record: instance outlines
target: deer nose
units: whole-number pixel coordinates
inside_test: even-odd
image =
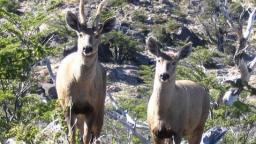
[[[169,79],[170,76],[168,75],[170,74],[164,73],[160,75],[160,79],[163,81],[167,81],[165,80]]]
[[[87,54],[91,53],[93,50],[94,49],[90,46],[87,46],[83,48],[84,53]]]

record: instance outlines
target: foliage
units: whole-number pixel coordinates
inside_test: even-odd
[[[144,12],[139,11],[135,11],[133,14],[133,19],[132,17],[133,21],[137,21],[143,23],[145,22],[147,18],[143,13]]]
[[[103,10],[105,11],[102,11],[100,15],[103,22],[104,21],[106,20],[106,19],[114,16],[114,13],[113,12],[108,10]]]
[[[109,0],[109,2],[108,2],[110,6],[115,7],[121,7],[127,3],[127,0]]]
[[[33,89],[37,83],[33,70],[36,63],[43,58],[56,52],[62,47],[66,45],[67,39],[72,42],[75,41],[76,34],[68,29],[65,20],[64,15],[58,12],[54,12],[54,19],[51,15],[55,9],[63,4],[63,0],[48,0],[47,3],[35,2],[38,6],[33,8],[31,12],[22,13],[18,11],[20,1],[14,0],[0,0],[0,16],[1,20],[0,27],[0,131],[0,143],[8,138],[14,137],[27,143],[39,143],[43,140],[50,139],[52,143],[60,143],[58,137],[65,137],[66,125],[63,118],[63,113],[57,107],[56,101],[52,100],[45,102],[37,95],[33,94]],[[229,130],[223,139],[221,143],[256,143],[255,136],[251,136],[252,126],[256,119],[255,107],[248,105],[245,101],[240,101],[231,106],[220,106],[213,111],[213,119],[208,118],[205,129],[208,129],[214,126],[220,126],[238,130],[238,132]],[[191,56],[180,62],[177,68],[177,79],[188,79],[199,83],[208,89],[211,97],[211,101],[216,101],[229,87],[219,83],[214,74],[204,72],[201,65],[212,57],[220,57],[224,59],[224,64],[230,63],[228,58],[225,54],[210,50],[206,46],[194,48]],[[155,65],[141,65],[139,68],[139,74],[145,84],[139,86],[137,93],[143,98],[119,97],[119,101],[122,108],[126,110],[138,121],[145,121],[146,117],[147,102],[152,92]],[[136,21],[130,26],[134,29],[145,29],[145,35],[151,32],[163,44],[162,47],[171,46],[179,46],[183,44],[183,41],[171,41],[170,37],[170,33],[175,31],[182,23],[175,20],[162,18],[159,23],[145,25],[147,18],[148,11],[141,11],[135,10],[131,16],[133,21]],[[113,31],[103,36],[103,44],[110,44],[112,55],[111,60],[116,63],[120,64],[132,61],[136,57],[136,53],[141,50],[137,45],[145,45],[118,31]],[[217,41],[215,37],[218,33],[220,27],[228,33],[230,30],[225,17],[220,11],[218,3],[222,3],[222,0],[215,1],[209,0],[201,1],[204,12],[197,15],[198,19],[205,24],[213,38],[213,44],[215,45]],[[132,136],[120,123],[105,116],[103,130],[101,134],[105,143],[140,143],[138,139]],[[109,0],[109,5],[113,8],[102,11],[101,16],[102,21],[115,15],[114,10],[121,8],[132,1],[129,0]],[[43,136],[38,136],[44,127],[50,122],[57,119],[62,125],[62,129],[54,134],[51,133],[51,138]],[[227,9],[231,12],[230,16],[234,21],[235,26],[239,23],[239,18],[242,10],[241,3],[228,1]],[[171,14],[184,18],[188,15],[183,13],[183,9],[175,6],[170,8]],[[233,40],[223,42],[226,48],[236,47]],[[51,43],[50,39],[58,35],[58,44]],[[242,100],[249,94],[244,90],[240,95]],[[144,135],[151,135],[147,130],[141,130]],[[158,19],[159,16],[152,12],[152,18]],[[248,13],[242,16],[242,20],[247,19]],[[43,24],[47,25],[46,29],[41,29]],[[191,23],[197,23],[197,19]]]
[[[122,108],[124,108],[124,109],[129,111],[133,117],[137,119],[141,119],[146,120],[146,112],[145,114],[147,106],[146,105],[146,101],[144,99],[132,98],[128,97],[130,98],[120,98],[120,100],[119,100],[121,104]]]
[[[15,0],[0,0],[0,7],[5,10],[9,12],[16,12],[19,6],[18,2]]]
[[[142,78],[144,83],[144,87],[140,87],[138,90],[138,94],[139,92],[140,94],[148,99],[151,95],[152,94],[153,80],[152,78],[154,77],[154,65],[142,65],[140,66],[139,67],[139,74],[141,78]]]
[[[169,20],[167,23],[167,27],[166,25],[167,31],[169,31],[170,32],[175,30],[179,28],[180,26],[181,25],[177,24],[178,23],[173,20]]]
[[[39,27],[44,23],[50,19],[45,11],[27,13],[23,15],[18,15],[8,11],[10,10],[2,8],[0,8],[0,16],[2,21],[0,24],[0,68],[0,101],[2,109],[0,111],[0,115],[1,119],[0,124],[1,129],[0,136],[0,142],[8,137],[15,137],[19,140],[22,140],[31,143],[39,129],[38,125],[36,125],[38,121],[45,122],[52,120],[52,112],[55,108],[54,102],[45,103],[36,95],[27,94],[32,91],[31,86],[36,84],[33,76],[33,66],[41,59],[54,52],[54,50],[49,43],[49,35],[54,31],[46,30],[40,30]]]
[[[136,41],[118,31],[113,31],[105,35],[104,40],[103,38],[103,43],[111,42],[111,49],[113,56],[113,61],[119,64],[121,64],[125,62],[126,61],[130,61],[134,59],[135,59],[135,55],[139,49],[137,48],[137,44],[138,45]]]

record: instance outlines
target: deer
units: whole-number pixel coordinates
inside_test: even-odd
[[[146,46],[150,53],[156,57],[156,61],[155,74],[152,94],[149,100],[147,110],[147,120],[149,127],[151,133],[155,144],[170,143],[180,144],[182,137],[187,137],[189,144],[199,144],[201,139],[204,128],[204,125],[208,117],[210,106],[210,100],[208,90],[199,84],[189,80],[176,80],[176,67],[179,60],[183,59],[189,56],[192,50],[192,45],[193,44],[189,43],[184,46],[177,52],[172,50],[164,51],[160,50],[159,46],[162,45],[152,36],[146,39]]]
[[[103,125],[104,113],[104,106],[106,94],[106,72],[104,68],[98,60],[98,46],[101,40],[101,35],[110,32],[115,26],[115,17],[109,18],[102,23],[100,23],[100,13],[103,6],[104,0],[98,5],[96,16],[91,27],[87,25],[84,9],[84,0],[80,0],[79,5],[79,15],[77,16],[68,10],[66,17],[67,25],[77,33],[77,51],[70,54],[63,59],[60,64],[57,72],[56,83],[56,88],[59,102],[64,112],[64,116],[68,127],[68,139],[69,143],[76,144],[75,135],[76,129],[78,128],[80,132],[81,138],[84,144],[92,143],[95,139],[99,137]]]

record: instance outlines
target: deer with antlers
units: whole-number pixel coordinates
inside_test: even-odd
[[[104,69],[98,60],[98,46],[101,40],[101,35],[105,33],[109,32],[114,28],[115,24],[115,18],[110,18],[103,22],[104,23],[99,23],[100,19],[100,13],[103,6],[104,0],[98,5],[95,21],[91,27],[87,26],[86,21],[84,10],[84,1],[80,0],[79,9],[79,17],[72,13],[67,11],[66,19],[67,23],[72,29],[76,31],[78,37],[77,44],[77,51],[69,55],[63,59],[60,65],[57,73],[56,82],[56,87],[59,101],[64,111],[64,115],[68,126],[69,136],[69,142],[75,144],[75,132],[77,127],[80,131],[81,137],[82,137],[83,143],[87,144],[91,142],[100,135],[103,123],[104,111],[104,105],[106,93],[106,73]]]

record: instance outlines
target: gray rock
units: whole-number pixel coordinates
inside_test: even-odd
[[[139,77],[137,72],[137,68],[132,66],[125,66],[123,67],[116,67],[108,71],[107,74],[108,78],[112,81],[123,81],[133,85],[137,85],[141,83],[142,83],[142,79],[140,78]]]
[[[37,91],[38,94],[45,98],[47,99],[45,100],[53,99],[57,99],[57,94],[55,84],[49,83],[41,83],[40,82],[39,87]]]
[[[194,47],[199,46],[205,45],[206,43],[206,41],[200,37],[195,33],[187,28],[188,27],[183,26],[182,28],[181,26],[177,32],[170,34],[173,36],[173,40],[183,40],[181,41],[187,40],[191,42],[192,42]]]

